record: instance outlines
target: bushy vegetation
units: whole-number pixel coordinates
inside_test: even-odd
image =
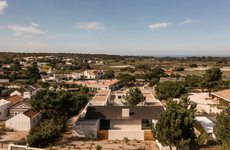
[[[138,88],[130,88],[128,92],[127,92],[125,97],[124,95],[124,99],[127,100],[123,102],[122,100],[122,102],[124,105],[129,106],[134,106],[142,102],[146,99],[145,95],[144,97],[140,89]]]
[[[171,97],[175,98],[179,98],[181,95],[182,94],[187,93],[187,90],[185,88],[185,83],[180,81],[175,82],[169,81],[164,81],[166,82],[158,83],[155,89],[157,97],[157,98],[161,100],[165,100]]]

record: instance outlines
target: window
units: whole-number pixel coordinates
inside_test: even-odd
[[[39,119],[39,116],[37,116],[37,119]]]
[[[0,114],[1,116],[1,111]]]
[[[14,112],[14,116],[16,116],[18,113],[19,112]]]
[[[118,99],[121,99],[121,96],[118,96]]]
[[[33,119],[33,122],[35,122],[35,119]]]

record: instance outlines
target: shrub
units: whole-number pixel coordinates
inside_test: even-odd
[[[126,144],[128,144],[129,140],[130,141],[127,137],[123,137],[125,138],[123,139]]]
[[[101,150],[102,148],[102,146],[101,145],[97,145],[96,148],[96,150]]]
[[[27,144],[27,140],[24,138],[23,138],[18,141],[14,141],[13,144],[18,145],[26,145]]]

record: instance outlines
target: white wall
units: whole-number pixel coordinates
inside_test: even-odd
[[[140,131],[136,130],[109,130],[108,133],[108,139],[110,140],[114,140],[118,139],[119,140],[123,140],[124,137],[126,137],[131,140],[137,139],[138,140],[144,140],[144,130],[138,130]]]
[[[22,96],[22,94],[16,90],[16,91],[13,92],[9,95],[12,96],[17,95]]]
[[[5,101],[5,103],[0,106],[0,112],[1,112],[0,116],[0,120],[1,120],[7,117],[8,113],[8,108],[11,104],[11,102],[5,100],[0,100],[2,101],[2,103]]]
[[[16,131],[29,131],[31,129],[30,122],[30,118],[23,114],[19,114],[10,119],[5,122],[5,126],[8,128],[13,129]]]
[[[42,113],[39,113],[38,115],[31,119],[31,128],[35,127],[35,126],[39,125],[39,124],[42,119]],[[34,118],[34,122],[33,120]]]
[[[142,126],[141,128],[142,124],[141,120],[110,120],[110,129],[113,130],[141,130],[142,128]]]
[[[84,123],[86,124],[82,123],[82,125],[77,125],[75,124],[72,126],[73,136],[84,137],[90,137],[89,132],[92,131],[94,135],[95,138],[97,138],[97,131],[99,130],[100,126],[100,122],[98,119],[95,125],[87,125],[87,122]],[[75,122],[76,123],[78,120]]]
[[[24,92],[23,97],[25,98],[29,98],[30,100],[31,96],[30,92]]]

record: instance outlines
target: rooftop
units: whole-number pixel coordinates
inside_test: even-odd
[[[23,99],[24,98],[18,95],[14,95],[14,96],[9,97],[5,99],[5,100],[9,101],[13,104]]]
[[[153,119],[157,120],[158,115],[164,111],[164,107],[162,106],[88,106],[87,111],[85,117],[85,119]],[[130,112],[128,117],[122,117],[122,109],[129,109],[129,113]]]
[[[212,93],[214,95],[222,97],[228,99],[230,102],[230,89],[226,90],[225,90]]]
[[[98,95],[93,99],[94,103],[96,101],[106,101],[107,95],[105,96],[98,96]]]
[[[36,89],[43,88],[41,86],[36,83],[35,83],[30,86],[34,87]]]
[[[32,118],[38,115],[40,112],[35,112],[30,109],[26,111],[24,113],[22,113],[30,118]]]

